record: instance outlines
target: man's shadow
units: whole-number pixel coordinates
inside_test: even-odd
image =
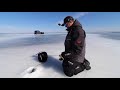
[[[49,56],[48,57],[48,58],[46,62],[39,62],[38,59],[37,55],[33,55],[32,58],[33,56],[33,60],[38,61],[36,62],[41,63],[42,66],[47,69],[47,68],[51,68],[55,70],[57,72],[61,74],[65,74],[63,72],[62,64],[62,61],[58,61],[60,60],[53,58],[55,57]]]

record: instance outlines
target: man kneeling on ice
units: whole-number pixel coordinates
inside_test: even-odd
[[[60,58],[61,56],[60,60],[63,60],[62,67],[63,65],[63,70],[65,74],[66,75],[70,77],[74,75],[76,75],[81,72],[85,70],[86,68],[86,70],[90,70],[91,69],[90,64],[90,62],[89,61],[85,59],[85,46],[86,46],[85,42],[86,34],[82,27],[82,26],[78,20],[73,20],[75,19],[71,16],[68,16],[64,18],[64,23],[61,25],[64,26],[68,29],[65,29],[69,32],[68,33],[67,35],[64,43],[65,47],[65,51],[61,53]]]

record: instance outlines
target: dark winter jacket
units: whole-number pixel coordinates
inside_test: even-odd
[[[64,45],[65,45],[65,52],[71,52],[73,57],[73,60],[79,62],[83,63],[85,56],[85,48],[86,44],[85,46],[85,40],[86,34],[84,30],[82,29],[82,25],[80,24],[78,20],[75,20],[72,26],[66,29],[68,32],[67,36],[66,37]]]

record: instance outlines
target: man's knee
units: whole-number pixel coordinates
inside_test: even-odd
[[[64,67],[63,71],[66,76],[71,77],[74,75],[73,71],[68,69]]]
[[[62,63],[63,68],[63,72],[64,72],[66,76],[73,77],[71,76],[76,75],[84,70],[84,66],[82,64],[78,63],[74,63],[67,61],[63,61],[63,65]]]
[[[81,72],[84,71],[85,68],[84,68],[83,64],[80,63],[75,69],[74,71],[74,75],[76,75]]]

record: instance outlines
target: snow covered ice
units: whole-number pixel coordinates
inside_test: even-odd
[[[0,38],[0,78],[70,78],[70,77],[65,76],[65,75],[62,70],[62,62],[58,60],[59,58],[59,54],[64,51],[64,42],[66,34],[61,34],[53,33],[55,34],[50,33],[52,34],[47,34],[37,37],[31,34],[27,34],[21,35],[23,34],[17,35],[12,35],[12,37],[7,35],[3,35],[2,37],[0,33],[1,40]],[[72,78],[119,78],[120,76],[120,50],[120,40],[115,40],[102,37],[98,34],[87,34],[86,41],[86,59],[88,59],[90,61],[92,69],[88,71],[86,70],[82,72],[77,75],[74,75]],[[48,60],[46,63],[42,63],[38,62],[36,54],[39,52],[43,52],[41,51],[46,51],[48,54]],[[33,73],[32,71],[33,69]]]

